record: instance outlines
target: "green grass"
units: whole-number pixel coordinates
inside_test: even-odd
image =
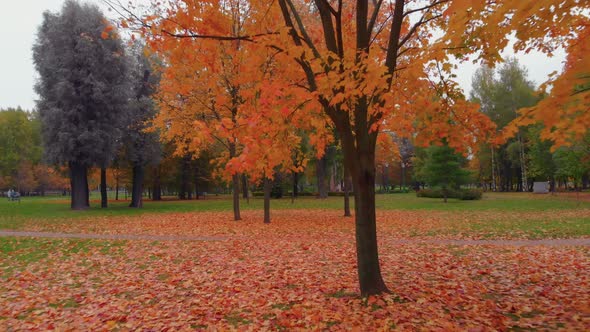
[[[129,201],[110,201],[108,209],[101,209],[97,200],[93,200],[90,209],[83,211],[73,211],[69,208],[68,197],[54,197],[24,197],[21,203],[0,199],[0,229],[20,229],[26,220],[47,220],[139,215],[146,213],[157,213],[211,211],[231,211],[231,200],[226,196],[211,196],[207,199],[201,200],[181,201],[175,200],[155,202],[146,200],[142,209],[128,208]],[[469,201],[451,200],[447,203],[443,203],[441,199],[419,198],[412,193],[402,194],[377,195],[376,203],[377,209],[388,210],[396,209],[409,210],[471,211],[493,210],[516,211],[539,211],[569,209],[590,208],[590,203],[571,199],[566,199],[558,196],[506,193],[508,194],[496,193],[485,194],[483,199],[479,201]],[[320,200],[312,197],[301,197],[292,204],[290,198],[272,200],[270,209],[342,209],[343,197],[330,197],[324,200]],[[251,198],[249,204],[241,200],[241,208],[245,210],[262,209],[263,203],[262,198]]]
[[[112,255],[120,255],[122,247],[126,245],[127,241],[115,241],[72,239],[25,238],[18,237],[0,237],[0,280],[7,278],[17,271],[21,270],[29,264],[38,262],[48,258],[51,255],[56,255],[63,259],[68,259],[68,257],[82,253],[88,252],[93,248],[99,248],[101,253]]]
[[[498,218],[493,220],[480,220],[476,217],[465,227],[454,227],[458,231],[465,231],[487,235],[491,238],[498,236],[510,235],[515,232],[525,234],[529,238],[544,238],[590,236],[590,218],[583,216],[562,218],[559,211],[573,211],[590,208],[590,202],[560,195],[536,195],[524,193],[487,193],[482,200],[472,201],[450,200],[445,204],[441,199],[419,198],[412,193],[406,194],[395,194],[377,195],[376,204],[378,210],[415,210],[456,212],[499,211]],[[22,229],[27,222],[51,224],[65,220],[95,219],[146,214],[209,211],[232,211],[231,198],[227,196],[211,196],[207,199],[186,201],[168,200],[157,202],[146,200],[142,209],[128,208],[128,201],[110,201],[108,209],[100,209],[98,200],[93,199],[91,208],[85,211],[72,211],[69,207],[68,197],[52,197],[25,197],[20,204],[0,199],[0,229]],[[341,210],[343,205],[343,197],[330,197],[324,200],[320,200],[313,197],[301,197],[292,204],[290,198],[276,199],[271,201],[271,209],[316,209]],[[240,207],[244,210],[262,210],[263,199],[259,198],[252,198],[249,203],[242,199]],[[532,216],[522,221],[518,215],[511,216],[512,212]],[[533,214],[538,211],[553,211],[537,217]],[[438,229],[433,229],[428,235],[437,235]]]

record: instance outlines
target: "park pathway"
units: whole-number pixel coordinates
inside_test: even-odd
[[[47,232],[25,231],[20,231],[0,230],[0,237],[27,237],[50,238],[86,239],[118,240],[142,240],[165,241],[219,241],[227,239],[226,237],[214,236],[189,236],[167,235],[144,235],[122,234],[99,234],[77,233],[61,233]]]
[[[412,239],[406,238],[390,240],[390,243],[402,245],[409,244],[422,244],[472,246],[476,245],[499,246],[586,246],[590,247],[590,238],[550,239],[538,239],[534,240],[524,239],[514,239],[510,240],[506,239],[471,240],[467,239],[436,239],[420,238]],[[87,239],[116,240],[141,240],[164,241],[221,241],[229,239],[229,237],[217,236],[190,236],[168,235],[144,235],[122,234],[102,234],[68,233],[24,231],[0,230],[0,237],[27,237],[50,238]]]

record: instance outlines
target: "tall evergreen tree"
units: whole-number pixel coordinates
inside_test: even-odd
[[[126,80],[127,66],[123,44],[96,5],[82,4],[72,0],[67,0],[60,13],[45,12],[42,24],[39,28],[33,51],[34,62],[40,77],[35,89],[41,98],[36,102],[41,117],[45,154],[49,162],[56,164],[67,164],[70,170],[71,204],[72,209],[84,209],[89,207],[89,196],[87,175],[89,166],[106,167],[113,156],[122,127],[126,120],[125,112],[128,90]]]

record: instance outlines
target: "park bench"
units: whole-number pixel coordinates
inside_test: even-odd
[[[14,193],[10,194],[7,195],[8,201],[18,201],[20,204],[20,194],[17,192],[12,192]]]

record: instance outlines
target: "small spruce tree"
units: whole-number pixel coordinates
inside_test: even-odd
[[[446,204],[450,189],[459,189],[460,185],[467,183],[469,180],[469,172],[461,166],[465,164],[465,158],[447,145],[447,143],[440,146],[432,146],[427,149],[426,158],[423,165],[422,173],[425,181],[431,186],[437,186],[441,188],[444,201]]]

